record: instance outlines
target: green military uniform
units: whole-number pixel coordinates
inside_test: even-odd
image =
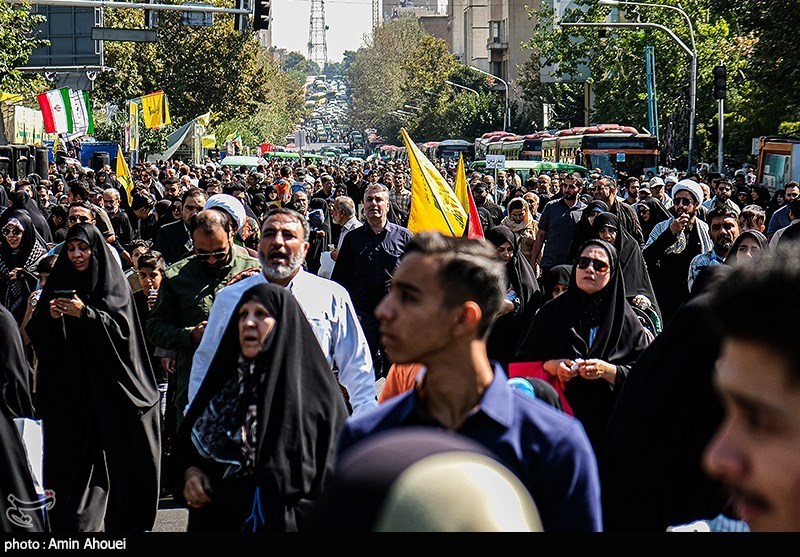
[[[176,375],[176,389],[174,403],[177,416],[177,425],[182,421],[184,409],[188,403],[188,388],[193,356],[197,346],[191,342],[191,330],[201,322],[207,320],[214,300],[218,291],[225,287],[231,278],[242,271],[254,267],[260,267],[259,261],[247,254],[246,249],[233,245],[233,258],[228,264],[217,269],[211,269],[202,264],[194,255],[176,262],[165,270],[156,304],[145,324],[146,335],[155,346],[177,350]]]

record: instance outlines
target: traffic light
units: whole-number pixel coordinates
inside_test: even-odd
[[[714,91],[714,99],[719,100],[724,100],[726,96],[726,70],[724,66],[720,65],[714,67],[713,71]]]
[[[247,32],[249,27],[249,14],[236,14],[234,17],[234,26],[235,30],[241,33]],[[251,0],[237,0],[236,8],[240,9],[247,10],[252,12],[252,7]]]
[[[144,10],[144,18],[145,28],[154,29],[158,27],[158,11],[154,10]],[[147,4],[156,4],[155,0],[147,0]]]
[[[271,17],[270,13],[271,7],[271,0],[255,0],[255,9],[253,23],[254,30],[267,30],[269,27]]]

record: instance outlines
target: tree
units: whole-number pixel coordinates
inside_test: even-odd
[[[299,52],[294,51],[288,53],[283,60],[282,67],[283,71],[290,73],[293,72],[297,72],[303,75],[303,77],[310,75],[316,75],[320,74],[320,70],[319,66],[316,62],[309,60]]]
[[[172,121],[181,124],[209,111],[217,116],[208,132],[220,134],[214,126],[243,128],[234,130],[240,133],[247,144],[255,144],[285,136],[299,119],[303,108],[302,83],[288,76],[250,33],[239,33],[233,29],[233,16],[215,14],[213,27],[190,27],[181,25],[180,13],[162,12],[159,17],[158,40],[155,44],[106,42],[106,63],[117,71],[101,74],[97,81],[94,100],[123,106],[126,101],[161,88],[168,94]],[[143,23],[141,11],[116,9],[106,11],[106,25],[110,27],[141,27]],[[222,0],[214,0],[214,4],[223,5]]]
[[[33,13],[28,9],[0,3],[0,92],[9,92],[19,94],[39,92],[43,89],[43,82],[33,74],[20,72],[18,68],[26,65],[32,51],[37,48],[47,46],[47,41],[35,38],[33,34],[34,28],[44,21],[44,17]]]
[[[529,44],[533,51],[532,57],[540,59],[553,77],[580,75],[579,68],[583,64],[589,68],[595,96],[591,120],[595,122],[618,122],[644,129],[647,120],[644,51],[646,46],[653,45],[656,53],[656,77],[662,138],[675,138],[662,144],[663,163],[672,164],[685,157],[688,143],[689,87],[688,57],[664,32],[650,29],[609,31],[601,36],[596,29],[554,27],[554,12],[542,4],[537,12],[533,37]],[[704,131],[716,113],[716,105],[712,98],[711,83],[712,67],[724,59],[730,75],[735,74],[745,65],[750,48],[748,42],[733,34],[727,20],[710,13],[710,0],[699,0],[686,10],[694,24],[698,55],[697,111],[699,160],[712,156],[715,150]],[[674,31],[688,42],[688,32],[685,21],[675,12],[658,8],[624,6],[628,21],[647,21],[661,24]],[[575,21],[581,18],[587,22],[605,21],[609,8],[587,0],[578,0],[579,7],[565,12],[563,21]],[[735,114],[740,109],[742,92],[738,84],[731,84],[726,109]],[[674,4],[674,0],[662,0]]]
[[[418,141],[459,137],[471,139],[496,126],[495,122],[502,126],[502,108],[485,79],[460,66],[444,41],[428,35],[414,17],[400,17],[377,28],[367,46],[357,51],[348,72],[352,96],[351,123],[355,129],[376,128],[381,136],[399,141],[399,131],[402,126]],[[464,84],[469,83],[482,92],[476,101],[473,94],[454,89],[445,82],[449,80]]]

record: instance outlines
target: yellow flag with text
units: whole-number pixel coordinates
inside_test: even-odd
[[[160,90],[141,97],[143,115],[145,124],[149,128],[157,128],[171,123],[167,97],[163,90]]]
[[[116,161],[116,166],[115,171],[119,182],[123,187],[127,193],[129,207],[132,205],[132,201],[133,181],[122,151],[121,147],[118,146],[118,151]]]
[[[467,223],[467,214],[457,196],[439,172],[410,138],[404,128],[400,131],[406,146],[411,172],[412,187],[411,204],[408,225],[408,229],[413,233],[425,231],[437,231],[450,236],[462,236]]]

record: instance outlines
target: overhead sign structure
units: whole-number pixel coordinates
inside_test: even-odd
[[[133,29],[113,28],[93,27],[91,33],[91,38],[94,40],[117,41],[124,42],[157,42],[157,31],[154,29]]]

